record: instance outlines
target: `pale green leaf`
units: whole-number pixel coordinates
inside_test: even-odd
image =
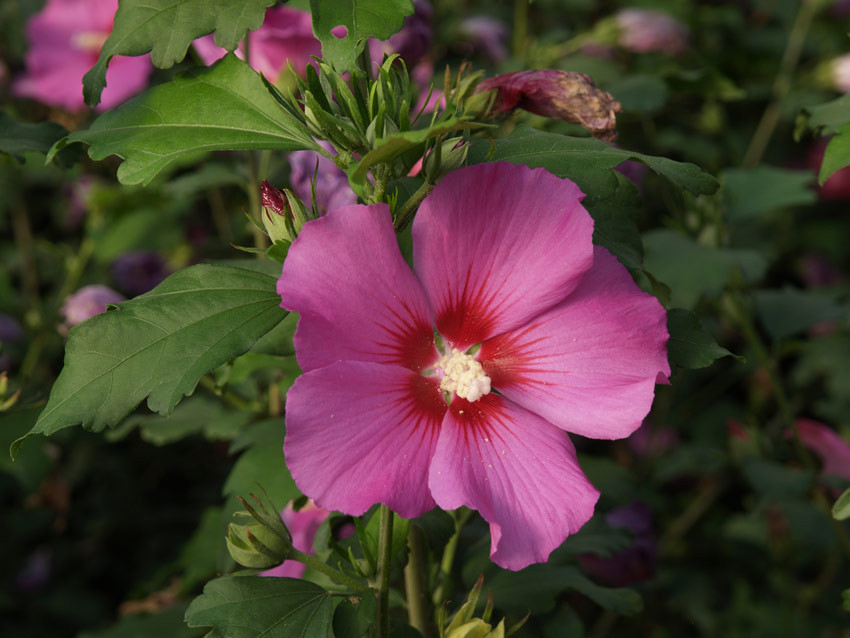
[[[850,518],[850,487],[838,498],[833,507],[833,515],[836,520],[844,520]]]
[[[730,351],[718,345],[714,339],[702,326],[698,318],[690,311],[678,308],[674,308],[667,311],[667,325],[670,336],[667,347],[670,364],[684,368],[692,369],[701,368],[711,365],[716,359],[728,356],[734,356]]]

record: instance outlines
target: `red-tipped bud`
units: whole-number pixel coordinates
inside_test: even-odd
[[[581,73],[551,70],[522,71],[501,75],[485,80],[478,85],[477,92],[496,91],[492,113],[497,114],[520,108],[536,114],[581,125],[594,136],[609,142],[616,140],[616,114],[622,108],[609,93],[597,89],[590,77]]]
[[[260,187],[263,212],[263,223],[272,241],[292,241],[297,235],[303,225],[309,218],[303,205],[294,193],[288,190],[279,190],[264,179]]]

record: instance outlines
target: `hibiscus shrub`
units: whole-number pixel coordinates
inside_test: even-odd
[[[513,6],[416,0],[216,0],[10,0],[0,8],[0,175],[6,267],[0,273],[0,431],[12,455],[0,464],[0,491],[6,505],[1,627],[3,636],[291,636],[469,638],[635,635],[841,636],[850,622],[850,324],[848,320],[848,128],[846,3],[600,3],[515,0]]]

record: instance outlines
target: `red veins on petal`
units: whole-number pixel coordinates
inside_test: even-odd
[[[411,436],[422,427],[430,427],[435,435],[439,430],[439,426],[448,408],[439,386],[439,381],[435,378],[418,375],[411,378],[409,387],[407,388],[408,396],[398,399],[399,406],[404,409],[403,418],[411,424]]]
[[[495,394],[488,394],[473,403],[459,397],[455,396],[449,407],[453,415],[462,426],[464,441],[468,446],[474,446],[477,450],[482,442],[495,446],[502,443],[499,431],[511,432],[511,424],[503,418],[502,403]]]
[[[456,347],[463,348],[479,343],[490,336],[495,321],[498,317],[498,310],[494,302],[497,288],[487,291],[483,285],[471,282],[471,268],[467,270],[463,286],[455,299],[447,300],[437,315],[436,326],[439,333]],[[486,282],[491,270],[490,269],[483,278]]]
[[[384,334],[375,342],[383,351],[370,353],[388,356],[385,363],[397,364],[416,372],[420,372],[437,361],[439,357],[435,347],[432,327],[428,324],[413,319],[416,315],[403,301],[399,300],[399,307],[384,305],[384,309],[390,317],[389,322],[382,325]]]
[[[532,373],[551,372],[556,371],[542,367],[543,361],[551,356],[544,354],[535,354],[535,346],[545,341],[545,337],[539,337],[529,340],[524,340],[527,334],[535,328],[536,324],[530,324],[524,328],[500,335],[482,343],[480,352],[478,357],[486,374],[490,377],[492,386],[496,388],[515,385],[528,384],[544,385],[538,380],[532,377]]]

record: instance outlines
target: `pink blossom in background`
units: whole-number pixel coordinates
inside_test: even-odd
[[[163,257],[158,253],[150,251],[132,251],[123,254],[114,260],[110,267],[111,274],[121,291],[130,296],[135,297],[151,290],[165,279],[172,272],[167,266]]]
[[[813,420],[799,417],[796,422],[801,442],[820,457],[822,464],[822,474],[837,476],[850,481],[850,444],[834,430],[828,426]]]
[[[70,328],[98,314],[105,312],[108,304],[112,304],[125,300],[123,296],[106,286],[97,284],[83,287],[67,297],[61,311],[65,319],[65,327]]]
[[[248,33],[250,48],[250,65],[265,76],[271,83],[276,83],[290,64],[298,75],[303,75],[312,56],[321,56],[321,43],[314,37],[309,12],[281,6],[271,8],[266,11],[265,20],[260,28]],[[195,40],[193,46],[205,64],[210,65],[225,55],[227,50],[217,46],[212,34]],[[243,46],[240,42],[235,55],[244,60]]]
[[[315,535],[320,526],[328,517],[330,512],[316,506],[311,499],[299,511],[294,511],[291,503],[282,511],[281,518],[289,530],[292,536],[293,547],[301,552],[312,554]],[[303,574],[306,568],[304,564],[294,560],[287,560],[280,565],[260,573],[261,576],[300,578]]]
[[[459,25],[459,40],[454,46],[463,56],[468,57],[479,54],[493,64],[501,62],[508,56],[507,41],[509,33],[507,25],[499,19],[490,16],[478,15],[463,19]]]
[[[580,469],[568,432],[603,439],[624,438],[637,429],[651,406],[657,376],[668,376],[666,315],[658,301],[638,288],[627,271],[606,249],[592,246],[593,221],[579,201],[584,197],[575,184],[542,170],[506,163],[474,165],[448,174],[423,201],[412,227],[415,275],[401,257],[387,205],[347,206],[306,224],[290,249],[278,285],[283,307],[301,314],[294,340],[298,362],[304,371],[287,395],[285,455],[296,484],[321,507],[359,516],[377,501],[410,519],[438,505],[445,509],[473,507],[490,523],[492,560],[513,571],[542,560],[592,516],[598,494]],[[446,347],[435,347],[434,326]]]
[[[686,26],[668,14],[660,11],[645,9],[630,8],[619,11],[614,18],[620,30],[618,43],[624,48],[637,53],[658,52],[670,55],[678,55],[684,53],[689,47],[689,33]]]
[[[850,166],[838,170],[827,179],[823,185],[816,184],[820,199],[827,201],[843,201],[850,200]],[[816,174],[819,172],[828,143],[831,138],[820,138],[813,143],[806,157],[806,163]]]
[[[315,175],[316,202],[320,212],[322,213],[356,203],[357,197],[350,187],[347,176],[333,161],[314,151],[306,150],[290,152],[288,157],[291,171],[290,178],[292,189],[309,209],[312,199],[311,181]],[[329,152],[333,152],[330,143],[323,141],[317,142]]]
[[[118,7],[118,0],[48,0],[43,10],[28,20],[26,32],[29,46],[25,59],[26,73],[14,80],[13,95],[30,98],[71,111],[84,108],[82,78],[96,63],[101,48],[112,30],[114,15]],[[153,69],[149,55],[136,57],[116,56],[110,60],[106,77],[107,84],[97,110],[105,110],[116,106],[144,88]]]
[[[843,93],[850,93],[850,53],[834,58],[831,64],[832,70],[833,82],[836,89]]]

